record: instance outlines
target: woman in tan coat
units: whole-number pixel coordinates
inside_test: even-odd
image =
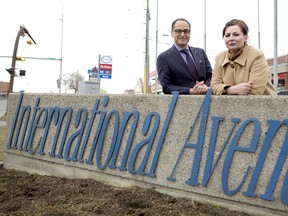
[[[215,59],[215,64],[212,76],[211,85],[212,93],[216,95],[228,94],[231,95],[277,95],[276,91],[271,81],[271,74],[265,57],[262,51],[254,47],[247,45],[248,35],[248,26],[242,20],[234,19],[225,24],[223,31],[223,38],[228,49],[228,50],[217,55]]]

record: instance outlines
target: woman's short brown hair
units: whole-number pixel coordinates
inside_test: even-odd
[[[222,37],[224,37],[226,29],[231,26],[235,26],[236,25],[240,27],[241,31],[244,35],[248,35],[249,29],[247,25],[244,21],[237,19],[233,19],[231,20],[225,24],[225,28],[224,26],[222,33]]]

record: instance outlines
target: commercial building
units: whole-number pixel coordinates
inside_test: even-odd
[[[278,57],[277,61],[278,69],[277,67],[278,80],[278,84],[279,90],[288,90],[288,54],[281,56]],[[273,82],[274,68],[274,58],[271,58],[267,60],[268,65],[271,71],[272,76],[272,80]]]

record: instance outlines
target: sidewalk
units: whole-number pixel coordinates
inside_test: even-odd
[[[0,126],[6,126],[6,121],[4,121],[0,120]],[[2,117],[1,115],[0,119]]]
[[[5,137],[6,125],[6,121],[2,120],[0,120],[0,169],[3,168],[3,154],[5,147],[5,141],[4,143],[5,138],[4,135]],[[3,118],[2,116],[1,118]]]
[[[0,169],[3,168],[3,153],[5,148],[5,144],[4,142],[5,138],[6,122],[7,116],[5,116],[6,113],[7,99],[1,97],[0,100]]]

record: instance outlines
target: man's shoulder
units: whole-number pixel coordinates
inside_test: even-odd
[[[204,49],[199,47],[191,46],[188,47],[192,50],[203,51],[204,53]]]
[[[176,48],[173,46],[168,49],[159,54],[159,56],[165,56],[170,54],[175,51]]]
[[[201,54],[205,55],[206,52],[205,51],[203,48],[190,46],[189,47],[192,52],[193,53],[197,53],[203,55]]]

